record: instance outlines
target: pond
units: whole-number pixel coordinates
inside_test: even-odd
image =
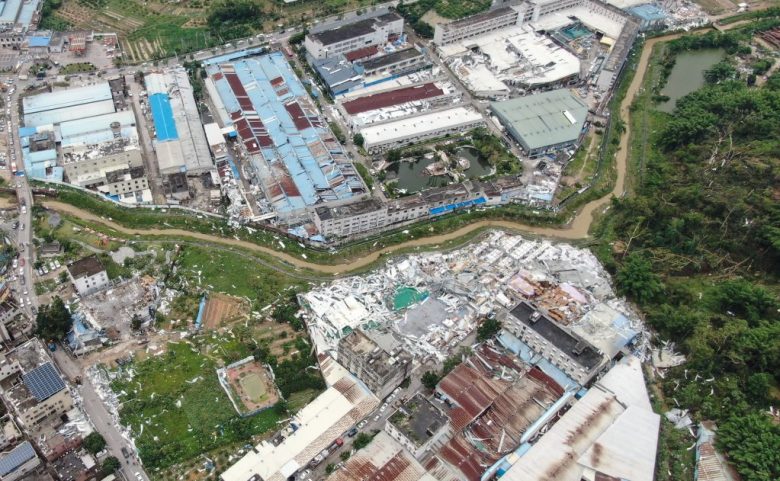
[[[415,193],[425,189],[447,185],[454,180],[448,175],[431,176],[425,173],[425,168],[434,163],[434,159],[422,159],[415,162],[398,162],[387,167],[388,178],[397,180],[399,189],[405,189],[409,193]],[[469,167],[462,171],[469,180],[493,174],[493,168],[487,161],[479,159],[475,150],[468,147],[462,147],[455,151],[456,158],[468,159]]]
[[[672,113],[678,100],[686,95],[699,89],[705,84],[704,72],[720,61],[725,57],[725,51],[721,49],[705,49],[701,50],[682,52],[678,54],[674,66],[660,94],[670,97],[668,101],[660,103],[657,108],[662,112]]]

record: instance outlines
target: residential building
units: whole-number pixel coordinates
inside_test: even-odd
[[[360,132],[364,139],[364,146],[369,153],[378,154],[393,149],[435,138],[458,133],[476,128],[484,124],[484,118],[477,112],[464,107],[457,107],[449,109],[431,112],[412,117],[404,118],[382,124],[372,125],[362,128]]]
[[[41,244],[39,251],[39,257],[44,258],[55,257],[61,254],[63,250],[62,246],[59,241],[54,241],[49,243],[45,243]]]
[[[580,385],[584,385],[593,378],[606,363],[607,357],[590,343],[552,320],[529,303],[524,301],[511,309],[506,317],[504,328],[507,332],[513,335]]]
[[[393,413],[388,419],[385,425],[385,432],[410,452],[418,460],[422,459],[428,455],[436,452],[452,436],[452,430],[447,417],[439,408],[428,399],[417,393]]]
[[[390,39],[400,36],[403,32],[403,18],[395,12],[389,12],[373,17],[361,18],[351,23],[341,25],[331,29],[307,34],[304,43],[307,53],[316,59],[320,59],[350,52],[375,45],[383,45]]]
[[[221,161],[227,159],[227,147],[224,135],[223,135],[222,131],[217,123],[212,122],[204,125],[204,129],[211,153],[215,162]]]
[[[10,415],[6,414],[0,420],[0,450],[4,450],[8,447],[15,444],[22,438],[22,434],[14,422]]]
[[[425,468],[400,444],[392,438],[385,432],[378,432],[369,445],[353,454],[347,461],[342,468],[334,471],[326,480],[331,481],[365,481],[371,479],[386,481],[436,481],[435,477],[427,472]]]
[[[437,46],[441,46],[480,35],[513,25],[517,25],[520,17],[520,9],[517,7],[501,7],[448,23],[438,23],[435,28],[433,41]]]
[[[355,330],[340,340],[338,346],[338,362],[360,379],[380,399],[384,399],[411,373],[412,363],[412,356],[398,348],[391,352],[387,352],[374,342],[361,330]]]
[[[585,129],[588,113],[588,107],[583,101],[568,89],[559,89],[492,103],[490,108],[515,141],[519,143],[529,156],[533,157],[567,148],[577,144]]]
[[[29,441],[25,441],[9,451],[0,454],[0,480],[5,481],[14,481],[23,478],[32,472],[40,465],[40,461],[33,447]]]
[[[28,31],[34,30],[40,18],[40,12],[43,4],[43,0],[9,0],[0,3],[0,47],[15,49],[19,49]]]
[[[73,408],[73,400],[60,375],[54,366],[43,345],[36,339],[32,339],[10,351],[0,361],[0,388],[7,405],[14,411],[20,423],[27,432],[35,433],[50,423],[60,423],[59,418]]]
[[[109,285],[109,280],[105,269],[96,255],[91,255],[69,264],[67,267],[69,275],[79,295],[84,296],[101,290]]]

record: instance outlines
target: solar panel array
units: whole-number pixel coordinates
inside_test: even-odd
[[[35,458],[36,454],[32,446],[29,441],[25,441],[8,453],[0,457],[0,477],[4,477],[17,469],[22,465],[31,459]]]
[[[38,401],[42,401],[50,397],[65,388],[65,384],[50,361],[24,374],[22,377],[25,385],[31,393]]]

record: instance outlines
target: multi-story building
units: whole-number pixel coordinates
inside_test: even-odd
[[[67,267],[69,275],[79,295],[84,296],[98,291],[109,285],[109,280],[105,269],[96,255],[91,255],[69,264]]]
[[[304,45],[308,54],[315,59],[319,59],[347,53],[368,47],[382,45],[394,37],[400,36],[403,32],[403,18],[395,12],[388,12],[374,17],[365,18],[327,30],[308,34],[305,39]]]
[[[383,349],[361,331],[357,329],[339,341],[338,348],[338,362],[359,378],[378,398],[382,399],[386,397],[411,373],[412,359],[408,353],[398,348],[392,352],[388,352]]]
[[[345,237],[381,228],[387,224],[387,207],[374,198],[349,204],[331,207],[319,207],[315,209],[314,222],[322,236]]]
[[[430,112],[381,124],[375,124],[362,128],[360,132],[364,139],[364,146],[369,153],[378,154],[393,149],[435,138],[457,133],[476,128],[484,124],[483,116],[476,111],[463,107],[456,107],[450,109]]]
[[[36,469],[40,464],[40,460],[35,450],[29,441],[25,441],[13,449],[0,455],[0,479],[3,481],[15,481],[26,476]]]
[[[26,33],[30,30],[34,30],[36,25],[39,21],[41,8],[44,3],[44,0],[15,0],[11,1],[0,2],[0,47],[6,48],[19,49],[25,38]]]
[[[89,145],[73,145],[62,148],[62,164],[68,181],[72,184],[87,188],[95,188],[108,184],[107,173],[123,169],[143,168],[143,161],[141,151],[137,142],[130,139],[120,138],[112,141]]]
[[[29,433],[37,432],[48,423],[57,423],[60,417],[73,408],[73,400],[60,375],[51,361],[44,347],[37,339],[33,339],[7,353],[0,361],[0,388],[7,405],[11,407],[20,423]]]
[[[425,68],[431,65],[428,59],[421,51],[413,47],[394,52],[389,54],[371,58],[360,63],[360,68],[365,77],[379,76],[387,74],[396,75],[401,75]]]
[[[559,325],[529,303],[524,301],[510,310],[504,323],[504,329],[524,343],[532,350],[555,366],[570,378],[583,386],[594,377],[607,361],[606,357],[591,344],[579,336]]]
[[[447,416],[435,405],[428,399],[417,393],[389,417],[385,425],[385,432],[402,445],[419,460],[438,451],[441,446],[449,440],[453,432]]]
[[[448,23],[441,23],[436,26],[433,40],[436,45],[441,46],[487,33],[499,29],[518,24],[521,12],[520,7],[501,7],[492,10]]]

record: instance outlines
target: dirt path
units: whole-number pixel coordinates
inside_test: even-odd
[[[177,229],[136,229],[128,228],[66,203],[50,200],[43,200],[44,207],[72,215],[91,222],[102,224],[128,235],[155,235],[188,238],[229,245],[269,255],[296,267],[303,268],[322,273],[333,274],[343,273],[362,268],[376,261],[382,256],[397,251],[414,247],[431,246],[453,240],[483,228],[498,228],[567,240],[586,239],[594,214],[608,205],[612,196],[620,197],[624,194],[628,146],[628,142],[630,135],[629,108],[644,79],[646,68],[654,45],[680,36],[683,34],[672,34],[651,39],[646,42],[637,65],[637,71],[620,106],[619,114],[626,127],[620,142],[616,157],[617,178],[613,190],[608,194],[585,205],[567,226],[555,228],[533,226],[517,222],[494,220],[479,221],[446,234],[411,240],[397,245],[386,247],[345,263],[333,265],[324,265],[308,262],[292,255],[246,241],[239,240]]]

